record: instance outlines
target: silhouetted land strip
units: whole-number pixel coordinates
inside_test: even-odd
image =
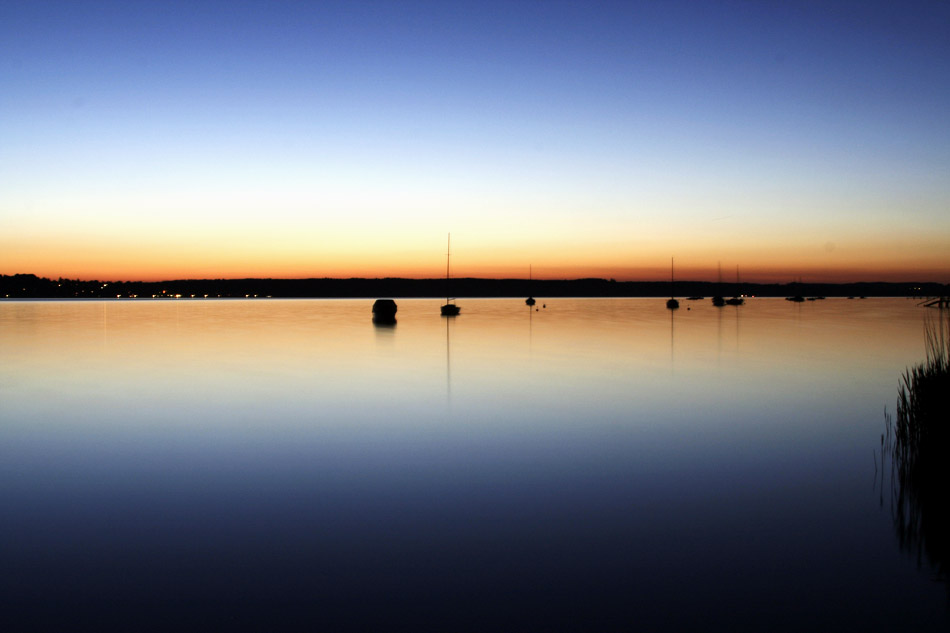
[[[436,298],[445,296],[445,279],[363,278],[338,279],[324,278],[298,279],[218,279],[174,280],[158,282],[49,279],[30,274],[0,275],[0,298],[112,298],[193,297],[358,298]],[[768,297],[785,297],[791,295],[844,296],[903,296],[934,297],[950,295],[950,285],[934,283],[896,283],[874,282],[838,284],[757,284],[743,282],[743,291],[749,295]],[[570,280],[530,280],[531,294],[537,297],[661,297],[670,295],[669,281],[618,281],[595,278]],[[460,297],[524,297],[530,283],[525,279],[453,278],[453,295]],[[715,282],[676,281],[675,296],[711,296],[717,293]]]

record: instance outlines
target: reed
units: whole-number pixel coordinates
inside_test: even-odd
[[[950,318],[941,312],[939,318],[927,322],[925,329],[926,345],[926,361],[904,371],[899,386],[896,421],[887,420],[887,445],[893,459],[892,498],[895,524],[901,547],[915,555],[919,565],[926,560],[941,579],[947,579],[950,568],[950,447]]]
[[[928,321],[925,328],[926,346],[926,361],[906,370],[903,374],[899,388],[896,423],[894,427],[896,452],[900,462],[915,473],[918,468],[931,465],[931,460],[925,458],[931,456],[950,457],[950,423],[948,419],[950,399],[950,318],[942,318],[938,321]]]

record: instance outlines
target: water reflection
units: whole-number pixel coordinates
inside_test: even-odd
[[[529,353],[531,350],[531,346],[533,335],[533,314],[535,310],[532,304],[527,306],[528,316],[528,347]]]
[[[898,479],[892,492],[892,510],[895,529],[901,549],[915,558],[918,567],[926,566],[934,573],[934,579],[947,583],[950,568],[950,510],[947,506],[947,492],[950,481],[950,473],[944,464],[938,470],[929,465],[926,474],[920,473],[916,476],[909,476],[898,468]]]
[[[395,342],[396,323],[394,319],[392,322],[380,322],[374,319],[373,322],[373,327],[376,343],[379,348],[388,349],[393,349]]]
[[[735,304],[734,309],[735,317],[736,339],[736,350],[738,353],[740,342],[740,313],[739,306]]]
[[[449,405],[451,405],[451,355],[450,332],[454,319],[444,319],[445,323],[445,351],[446,357],[445,361],[446,367],[446,400]]]
[[[741,349],[722,340],[734,331],[719,308],[698,305],[667,320],[652,300],[559,300],[525,326],[520,300],[474,300],[465,320],[438,319],[429,300],[399,300],[399,328],[368,328],[368,301],[258,301],[0,304],[0,509],[0,630],[77,630],[102,614],[134,631],[145,617],[166,631],[226,622],[251,630],[378,630],[415,625],[414,630],[750,630],[799,629],[834,620],[851,630],[934,630],[946,624],[942,600],[896,550],[890,522],[868,495],[867,448],[878,440],[881,399],[893,397],[893,369],[917,358],[920,316],[903,303],[867,301],[860,312],[807,310],[799,330],[784,301],[756,300],[743,308]],[[31,621],[32,626],[10,627],[10,613]]]
[[[674,367],[674,328],[675,314],[676,310],[670,310],[670,360],[671,374],[673,373]]]
[[[717,334],[716,338],[717,344],[717,365],[721,365],[722,361],[722,331],[723,309],[716,309],[717,319]]]

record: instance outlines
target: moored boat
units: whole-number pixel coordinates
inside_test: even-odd
[[[529,294],[529,295],[525,302],[528,307],[536,305],[536,300]],[[532,270],[529,264],[529,292],[530,294],[530,288],[532,280]]]
[[[377,299],[372,306],[373,320],[375,323],[386,324],[393,324],[397,321],[395,317],[397,310],[397,306],[394,300],[390,299]]]
[[[679,309],[679,304],[678,300],[674,298],[674,280],[673,263],[673,259],[671,256],[671,297],[667,300],[666,305],[667,309]]]
[[[461,308],[454,303],[455,299],[450,297],[449,289],[450,279],[450,233],[448,236],[446,276],[446,292],[447,290],[446,304],[441,306],[440,311],[442,316],[457,316],[460,312]]]

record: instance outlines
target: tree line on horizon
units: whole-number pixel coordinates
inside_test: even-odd
[[[616,281],[612,279],[591,278],[568,280],[546,280],[455,278],[448,287],[445,279],[361,278],[340,279],[326,278],[292,279],[270,279],[266,278],[174,280],[157,282],[81,280],[61,278],[54,280],[30,274],[0,275],[0,298],[233,298],[256,297],[292,298],[371,298],[375,297],[416,298],[455,296],[464,297],[521,297],[530,295],[548,297],[657,297],[671,295],[670,281]],[[924,283],[859,282],[838,284],[793,282],[785,284],[727,283],[682,280],[674,282],[673,293],[678,296],[746,295],[783,297],[791,295],[814,296],[900,296],[935,297],[950,295],[950,285],[930,282]]]

